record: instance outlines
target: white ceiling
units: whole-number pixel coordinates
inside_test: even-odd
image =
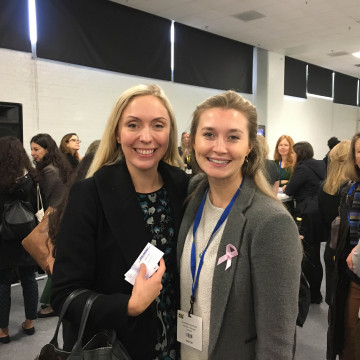
[[[121,4],[150,13],[219,35],[301,60],[349,75],[360,78],[360,59],[353,57],[351,53],[360,51],[360,0],[110,0]],[[249,11],[255,11],[265,16],[248,22],[234,16]]]

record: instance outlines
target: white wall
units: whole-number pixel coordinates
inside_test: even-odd
[[[314,149],[315,158],[322,159],[328,151],[327,141],[330,137],[335,136],[342,140],[351,138],[357,130],[357,120],[360,119],[360,108],[346,105],[334,104],[331,99],[325,99],[308,95],[308,99],[303,99],[294,97],[284,96],[284,56],[279,54],[261,50],[257,54],[262,66],[267,66],[267,70],[264,74],[263,78],[256,80],[264,85],[258,85],[266,88],[268,91],[261,93],[261,97],[266,96],[266,103],[260,97],[259,104],[265,103],[267,108],[259,112],[259,124],[266,124],[266,137],[269,143],[270,151],[269,158],[272,158],[277,139],[283,134],[290,135],[295,142],[302,141],[307,141],[311,143]],[[266,119],[261,119],[261,114],[265,114]],[[257,105],[257,97],[255,94],[255,105]]]
[[[198,103],[221,91],[209,89],[99,70],[40,59],[32,60],[30,54],[0,48],[0,101],[23,103],[24,135],[24,146],[29,151],[29,142],[32,136],[40,132],[48,132],[58,143],[65,133],[76,132],[82,140],[81,149],[82,155],[93,140],[101,138],[104,127],[113,105],[120,94],[129,87],[141,83],[157,83],[162,87],[172,103],[177,118],[179,134],[183,131],[188,130],[192,113]],[[295,141],[308,140],[314,147],[316,157],[322,158],[327,151],[327,139],[335,135],[341,139],[350,138],[356,132],[357,121],[360,117],[359,108],[334,104],[330,101],[316,98],[310,98],[306,100],[283,96],[283,56],[262,50],[262,59],[260,63],[264,67],[257,80],[259,94],[241,94],[259,107],[259,124],[266,124],[266,134],[272,154],[277,138],[284,133],[291,135]]]

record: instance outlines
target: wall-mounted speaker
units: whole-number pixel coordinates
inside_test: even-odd
[[[8,136],[12,136],[17,137],[23,144],[23,121],[22,108],[22,104],[16,103],[0,102],[0,137]]]

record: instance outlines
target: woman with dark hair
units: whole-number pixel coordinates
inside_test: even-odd
[[[202,173],[193,177],[190,187],[192,193],[180,228],[177,250],[177,258],[180,269],[181,311],[178,316],[178,334],[180,334],[182,359],[240,359],[244,360],[265,359],[287,360],[294,358],[296,321],[298,310],[298,298],[302,250],[296,225],[288,212],[276,198],[263,172],[263,160],[257,139],[257,112],[254,106],[234,91],[228,91],[207,99],[195,109],[191,126],[191,141],[194,157]]]
[[[70,177],[72,171],[70,166],[58,148],[52,137],[48,134],[43,134],[34,135],[30,142],[31,148],[31,156],[33,157],[36,168],[40,175],[40,183],[42,184],[48,206],[56,208],[62,198],[62,196],[66,187],[66,184]]]
[[[311,302],[319,304],[322,302],[322,296],[320,290],[323,275],[323,271],[320,259],[320,244],[322,240],[322,226],[321,217],[318,208],[318,194],[321,182],[325,179],[325,165],[323,161],[313,159],[314,152],[310,143],[304,141],[296,143],[293,147],[293,158],[295,165],[293,174],[284,190],[286,194],[295,198],[296,202],[295,216],[302,218],[300,233],[304,236],[303,241],[304,250],[303,271],[310,284],[311,298]]]
[[[0,236],[0,339],[0,343],[6,344],[10,342],[9,329],[8,327],[11,302],[11,282],[14,269],[18,270],[18,273],[23,290],[23,294],[25,310],[25,320],[22,324],[23,331],[28,335],[33,335],[35,331],[33,320],[37,318],[38,286],[35,277],[36,264],[32,258],[25,250],[19,241],[4,239]],[[2,217],[5,202],[12,201],[18,199],[28,202],[36,214],[37,208],[37,196],[36,173],[21,143],[16,137],[0,137],[0,220]]]
[[[52,137],[48,134],[37,134],[30,140],[31,150],[31,155],[33,158],[40,177],[39,181],[43,189],[48,206],[54,209],[59,205],[66,190],[67,183],[70,178],[72,170],[68,162],[58,148]],[[51,277],[49,276],[42,295],[39,302],[46,305],[50,304]],[[50,305],[38,311],[38,317],[42,318],[43,317],[55,316],[55,313]]]
[[[66,157],[70,164],[73,169],[77,167],[81,159],[79,152],[81,140],[78,137],[76,133],[70,133],[65,135],[64,135],[60,143],[59,149]]]

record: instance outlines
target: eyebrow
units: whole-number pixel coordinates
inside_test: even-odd
[[[129,115],[123,120],[128,121],[142,121],[142,119],[132,115]],[[170,122],[170,119],[160,116],[160,117],[155,118],[150,121],[166,120],[165,121],[169,120]]]
[[[244,132],[240,129],[236,128],[232,129],[228,129],[230,130],[228,132],[232,133],[234,132],[238,132],[242,133]],[[205,127],[201,128],[202,131],[205,130],[213,131],[216,130],[215,128],[211,127]]]

